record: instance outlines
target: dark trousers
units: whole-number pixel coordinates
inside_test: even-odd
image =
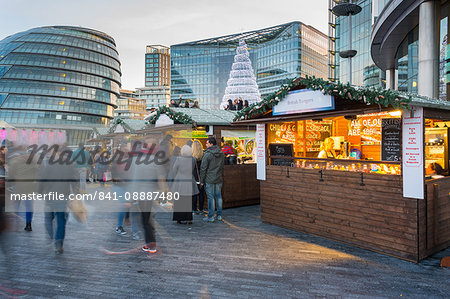
[[[47,231],[48,234],[51,239],[53,239],[58,242],[58,241],[62,243],[65,237],[65,231],[67,215],[65,212],[47,212],[45,215],[45,223]],[[53,222],[56,217],[56,232],[55,234]]]
[[[141,212],[142,217],[142,221],[144,233],[145,240],[146,244],[155,243],[156,243],[155,232],[153,225],[151,216],[151,212]]]
[[[204,192],[204,186],[199,186],[199,194],[195,195],[192,196],[192,210],[195,211],[199,210],[203,210],[204,206],[204,197],[205,199]],[[197,209],[197,207],[197,198],[199,204]]]

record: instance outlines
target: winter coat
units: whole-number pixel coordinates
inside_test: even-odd
[[[168,181],[171,182],[170,188],[173,193],[178,192],[182,196],[190,196],[195,195],[199,193],[198,187],[196,183],[196,161],[194,157],[190,156],[178,156],[176,159],[174,164],[169,173],[168,177]]]
[[[220,148],[216,145],[210,147],[206,149],[202,158],[202,161],[200,169],[200,182],[203,183],[215,184],[222,183],[223,181],[224,159],[224,155]]]

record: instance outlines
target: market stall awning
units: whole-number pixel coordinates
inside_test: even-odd
[[[151,116],[147,118],[147,123],[151,124],[155,124],[157,120],[162,116],[160,115],[165,115],[172,119],[176,123],[198,125],[230,125],[233,121],[237,114],[237,111],[233,111],[214,109],[185,108],[179,108],[160,106],[155,113],[154,111]]]
[[[403,93],[393,90],[377,88],[369,88],[357,87],[346,84],[330,82],[319,78],[311,77],[293,79],[284,85],[276,92],[268,96],[263,100],[237,112],[233,125],[238,125],[280,121],[292,119],[303,119],[313,118],[317,116],[325,116],[352,115],[368,113],[373,113],[395,109],[408,110],[412,106],[419,106],[424,108],[445,110],[450,112],[450,102],[429,98],[417,95]],[[280,115],[273,115],[273,108],[285,98],[289,92],[303,89],[307,89],[334,97],[336,104],[335,108],[326,112],[322,111],[311,111],[294,114]]]

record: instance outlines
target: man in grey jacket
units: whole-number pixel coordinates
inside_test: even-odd
[[[205,185],[205,189],[208,200],[208,216],[203,219],[205,221],[214,222],[215,200],[217,204],[217,220],[222,220],[222,201],[221,190],[223,181],[224,159],[224,154],[218,146],[215,137],[210,136],[206,143],[206,149],[202,158],[200,174],[200,179],[201,185]]]

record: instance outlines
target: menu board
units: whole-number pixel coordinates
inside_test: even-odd
[[[298,141],[298,145],[302,148],[304,144],[302,143],[306,142],[306,152],[315,152],[320,151],[320,147],[322,143],[326,138],[331,136],[332,130],[332,121],[330,120],[318,121],[308,120],[305,122],[306,130],[305,134],[306,140],[302,139]],[[301,135],[304,129],[303,126],[299,126],[299,131]]]
[[[382,129],[381,136],[381,161],[400,161],[402,156],[402,147],[401,143],[402,139],[402,125],[401,127],[402,120],[399,118],[383,118],[381,125]]]
[[[291,166],[293,162],[293,146],[294,145],[290,144],[271,143],[270,145],[269,143],[269,150],[270,156],[281,156],[292,157],[290,158],[271,158],[271,165],[287,166]]]

